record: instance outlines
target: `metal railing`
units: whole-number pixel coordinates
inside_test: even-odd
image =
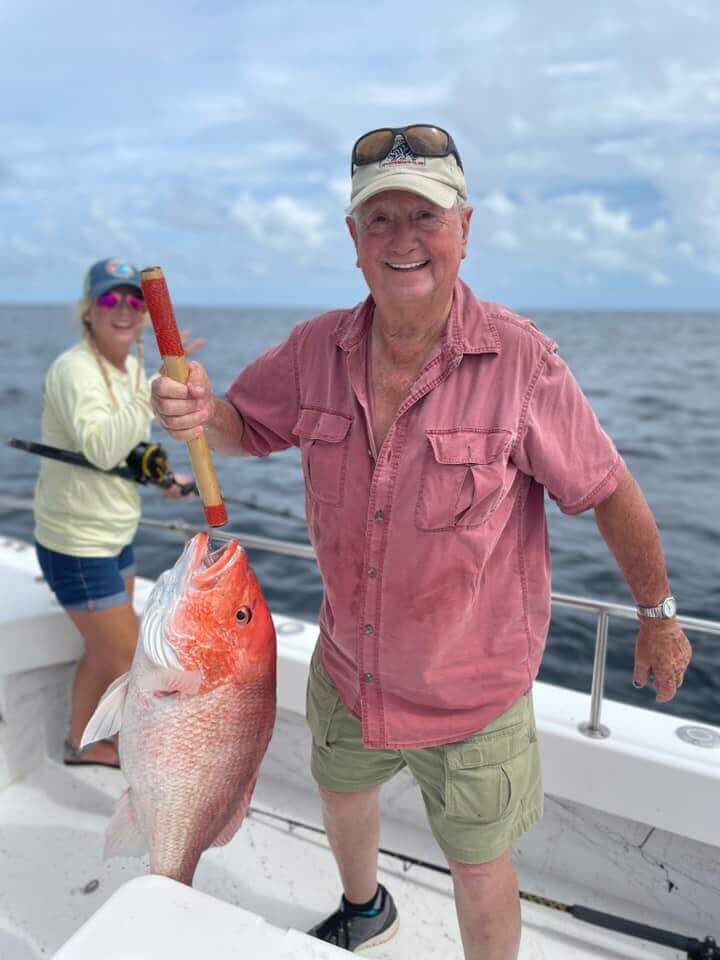
[[[601,723],[601,715],[605,682],[608,632],[610,617],[632,620],[637,620],[637,614],[634,606],[559,593],[551,593],[552,604],[595,612],[597,616],[597,625],[591,688],[590,720],[578,724],[578,729],[587,736],[593,738],[603,738],[609,736],[610,730]],[[311,545],[261,536],[237,531],[222,531],[215,528],[212,533],[213,539],[229,540],[236,539],[245,547],[283,555],[315,560],[315,552]],[[142,518],[139,526],[192,536],[206,528],[192,525],[180,520],[163,521]],[[683,630],[720,635],[720,622],[696,618],[678,616],[677,621]],[[32,500],[0,495],[0,507],[25,510],[32,510]]]
[[[621,604],[557,593],[552,593],[552,602],[557,605],[594,611],[597,615],[597,626],[591,689],[590,720],[579,724],[580,732],[592,738],[603,738],[609,736],[610,730],[600,722],[601,711],[604,693],[608,631],[610,616],[636,621],[638,616],[635,607]],[[696,618],[677,616],[677,622],[684,631],[697,631],[711,634],[720,635],[720,622]]]

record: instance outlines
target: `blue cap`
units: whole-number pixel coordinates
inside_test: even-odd
[[[135,287],[142,297],[142,290],[139,271],[134,265],[122,260],[114,258],[96,262],[87,271],[84,282],[84,297],[89,298],[97,297],[118,286],[127,285]]]

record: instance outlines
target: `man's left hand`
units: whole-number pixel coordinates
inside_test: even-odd
[[[676,694],[678,687],[682,685],[685,672],[690,662],[692,654],[690,643],[675,619],[653,619],[640,617],[640,626],[635,649],[635,663],[633,683],[637,687],[644,687],[650,679],[656,691],[656,701],[661,702],[671,701]]]

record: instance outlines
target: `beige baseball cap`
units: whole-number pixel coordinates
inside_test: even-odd
[[[443,157],[426,157],[415,155],[410,149],[402,134],[397,134],[392,148],[386,157],[381,160],[357,166],[352,174],[350,204],[346,211],[350,216],[359,206],[371,197],[388,190],[402,190],[418,194],[448,210],[454,205],[458,196],[466,200],[468,196],[465,177],[453,154]]]

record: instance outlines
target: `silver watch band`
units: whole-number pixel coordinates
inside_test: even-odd
[[[664,615],[661,604],[660,606],[647,608],[638,606],[637,611],[640,616],[652,618],[664,618]]]
[[[668,596],[661,601],[658,605],[650,607],[643,607],[638,605],[636,609],[639,616],[661,619],[670,619],[676,615],[676,602],[674,596]]]

